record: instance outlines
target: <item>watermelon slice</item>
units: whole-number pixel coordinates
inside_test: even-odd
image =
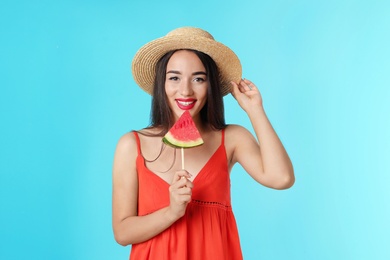
[[[205,142],[202,139],[198,130],[188,110],[186,110],[177,121],[163,138],[163,142],[167,144],[176,148],[189,148],[201,145]]]

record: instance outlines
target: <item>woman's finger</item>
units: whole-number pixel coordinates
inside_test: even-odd
[[[256,89],[256,85],[254,83],[247,79],[245,79],[243,80],[247,87],[251,90],[252,90]]]
[[[241,85],[243,90],[245,91],[243,92],[250,91],[253,89],[253,83],[248,80],[244,79],[240,81],[240,85]]]
[[[184,177],[185,178],[190,178],[191,176],[191,174],[184,170],[178,170],[180,171],[176,171],[173,178],[173,183],[178,181]]]

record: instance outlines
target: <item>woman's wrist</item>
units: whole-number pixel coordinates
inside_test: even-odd
[[[177,221],[181,216],[176,213],[172,210],[170,206],[169,206],[165,208],[164,213],[165,216],[168,222],[171,224]]]
[[[262,105],[257,105],[255,106],[249,106],[246,110],[246,112],[251,120],[253,118],[257,118],[262,115],[266,116],[265,115],[265,111]]]

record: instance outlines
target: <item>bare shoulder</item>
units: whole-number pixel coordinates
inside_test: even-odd
[[[126,150],[131,149],[135,147],[137,143],[136,144],[136,139],[134,134],[133,132],[129,132],[121,136],[117,144],[117,150]]]
[[[137,148],[137,141],[135,136],[133,132],[129,132],[120,137],[118,141],[115,152],[113,169],[113,173],[121,173],[126,171],[126,172],[131,168],[135,167],[135,161],[138,153]]]
[[[253,136],[245,127],[238,125],[231,124],[233,125],[228,125],[225,130],[226,141],[229,142],[234,142],[232,143],[241,142],[243,139],[248,138],[253,138]]]
[[[135,136],[133,132],[128,132],[120,137],[117,143],[115,154],[115,157],[121,157],[122,155],[127,157],[132,156],[132,157],[136,155],[137,153],[137,141]]]

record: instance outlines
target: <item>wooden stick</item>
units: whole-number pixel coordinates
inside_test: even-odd
[[[181,147],[181,162],[182,168],[184,171],[184,149],[185,148]]]

